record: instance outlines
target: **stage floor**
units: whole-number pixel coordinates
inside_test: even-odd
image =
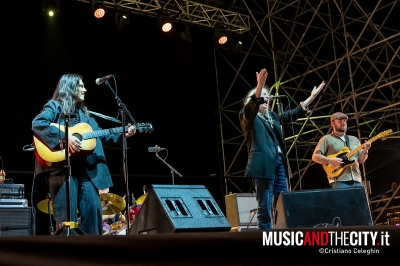
[[[400,244],[400,227],[392,226],[364,226],[362,227],[342,227],[310,228],[291,230],[283,230],[240,232],[215,232],[179,233],[137,235],[83,236],[38,236],[0,237],[0,265],[155,265],[250,265],[254,263],[261,263],[265,265],[328,265],[340,262],[347,264],[351,262],[366,265],[372,265],[378,263],[396,261]],[[314,238],[314,246],[295,244],[286,246],[282,244],[278,245],[266,239],[268,232],[278,234],[300,234],[305,239],[306,234],[322,235],[326,232],[330,232],[329,238],[331,239],[333,234],[343,238],[344,231],[358,237],[363,234],[376,234],[379,242],[384,234],[388,235],[386,243],[373,246],[359,242],[355,245],[348,240],[342,245],[328,245],[323,241],[318,244]],[[349,251],[353,254],[342,254]]]

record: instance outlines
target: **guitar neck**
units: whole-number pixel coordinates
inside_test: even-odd
[[[356,153],[364,147],[363,143],[362,145],[359,146],[350,152],[346,154],[346,157],[349,159],[353,157]],[[382,136],[378,135],[368,140],[368,142],[372,143],[373,142],[381,137]]]
[[[117,128],[113,128],[88,132],[82,134],[84,140],[85,139],[89,139],[103,137],[113,135],[115,134],[119,134],[123,132],[122,127],[115,127]],[[125,126],[124,132],[128,130],[128,126]]]

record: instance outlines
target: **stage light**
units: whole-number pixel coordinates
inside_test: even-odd
[[[214,30],[214,34],[216,42],[221,45],[224,45],[228,40],[228,34],[225,30],[224,28],[216,27]]]
[[[119,11],[115,12],[115,19],[117,30],[122,31],[126,29],[129,25],[129,14],[125,12],[117,12]]]
[[[43,0],[43,8],[45,12],[48,16],[53,17],[58,12],[59,8],[59,0]]]
[[[104,2],[103,1],[93,0],[91,2],[92,6],[92,10],[93,14],[96,18],[103,18],[105,16],[106,12],[106,6]]]
[[[242,51],[243,42],[242,39],[243,39],[241,35],[233,35],[235,36],[231,36],[231,41],[232,39],[231,46],[231,50],[233,54],[236,54]]]
[[[161,28],[163,32],[167,32],[171,31],[173,26],[172,24],[172,20],[168,17],[169,13],[170,12],[166,12],[166,16],[165,14],[160,14],[158,17],[158,23]]]
[[[164,22],[162,26],[162,31],[165,32],[169,32],[172,28],[172,23],[168,21],[166,22]]]

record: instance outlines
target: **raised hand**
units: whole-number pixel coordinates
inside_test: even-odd
[[[257,84],[257,88],[262,87],[260,88],[264,87],[268,74],[267,70],[265,68],[263,69],[259,72],[260,73],[256,72]]]
[[[314,98],[315,98],[324,87],[325,86],[325,82],[323,80],[322,83],[317,87],[314,86],[314,87],[311,93],[311,97]]]

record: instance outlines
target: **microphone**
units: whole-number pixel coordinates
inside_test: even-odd
[[[163,150],[165,150],[165,148],[161,148],[157,146],[153,147],[149,147],[148,149],[148,152],[159,152]]]
[[[287,96],[285,95],[278,95],[276,96],[269,96],[270,99],[279,99],[284,98]]]
[[[97,78],[95,81],[96,84],[99,85],[100,85],[105,81],[111,78],[112,76],[113,75],[109,75],[105,76],[101,78]]]

